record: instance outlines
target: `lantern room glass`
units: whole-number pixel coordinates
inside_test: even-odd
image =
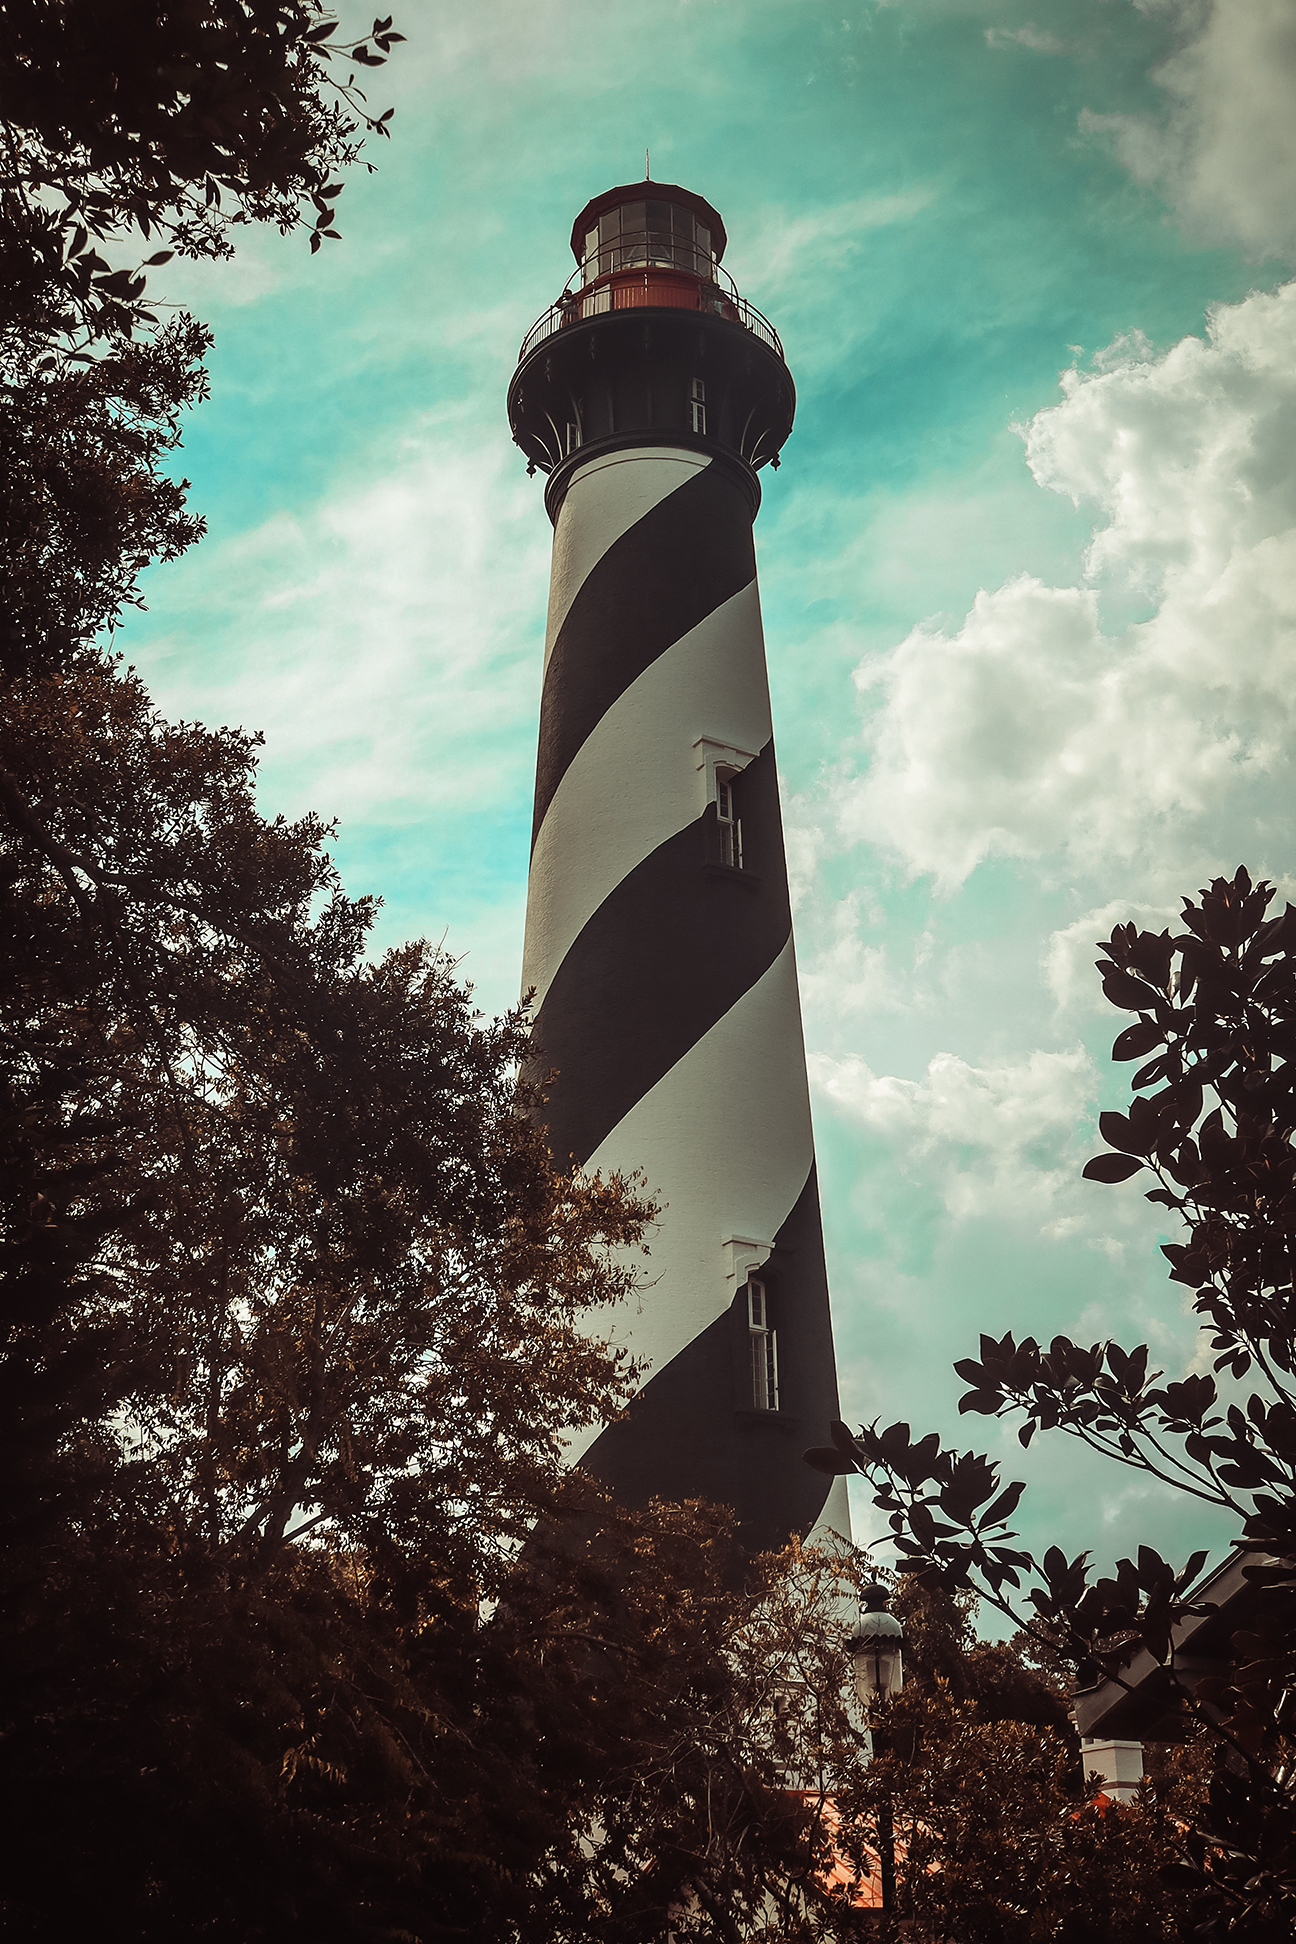
[[[708,278],[714,267],[710,228],[684,207],[664,201],[645,199],[624,203],[604,213],[585,236],[582,269],[583,285],[616,271],[641,267],[671,268]]]

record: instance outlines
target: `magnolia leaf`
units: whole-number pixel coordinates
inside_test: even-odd
[[[1083,1178],[1110,1185],[1126,1181],[1147,1164],[1134,1156],[1122,1153],[1108,1153],[1093,1157],[1086,1165],[1083,1171]]]
[[[1163,1042],[1165,1035],[1163,1029],[1153,1020],[1141,1019],[1118,1035],[1113,1045],[1111,1056],[1114,1061],[1127,1061],[1137,1058]]]

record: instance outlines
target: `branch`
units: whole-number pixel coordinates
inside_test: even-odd
[[[702,1876],[698,1874],[691,1879],[692,1887],[713,1925],[726,1944],[746,1944],[742,1934],[732,1918],[715,1897]]]
[[[96,882],[100,882],[100,872],[50,834],[39,821],[15,779],[8,770],[0,766],[0,796],[18,827],[27,834],[56,866],[84,918],[89,922],[95,915],[93,898],[89,898],[74,874],[77,869]]]

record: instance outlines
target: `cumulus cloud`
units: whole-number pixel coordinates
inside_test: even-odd
[[[794,913],[814,888],[820,858],[825,846],[825,832],[821,826],[804,820],[803,807],[795,798],[785,810],[785,846],[791,903]]]
[[[434,806],[483,804],[512,789],[527,767],[517,739],[530,741],[539,666],[535,616],[542,613],[547,556],[545,525],[502,440],[491,442],[454,413],[415,422],[379,474],[220,544],[209,542],[181,570],[180,593],[167,599],[171,630],[131,645],[163,707],[264,729],[277,802],[392,826],[418,819]],[[201,665],[192,654],[191,635],[205,643]]]
[[[1107,356],[1096,370],[1063,374],[1063,400],[1023,428],[1028,462],[1039,484],[1100,509],[1081,585],[1051,586],[1025,575],[980,594],[958,630],[922,625],[887,656],[861,664],[856,679],[872,710],[870,771],[845,797],[846,834],[880,841],[949,890],[992,855],[1049,861],[1048,869],[1105,875],[1118,860],[1132,895],[1159,904],[1191,874],[1249,861],[1256,870],[1282,873],[1291,857],[1296,682],[1296,284],[1213,311],[1205,339],[1189,337],[1158,358],[1137,342]],[[1120,628],[1104,624],[1104,593],[1152,605],[1151,616]]]
[[[1094,974],[1098,941],[1110,936],[1114,926],[1132,922],[1144,931],[1178,930],[1179,909],[1168,905],[1152,905],[1115,899],[1050,934],[1044,956],[1045,979],[1060,1009],[1068,1013],[1082,1009],[1099,1014],[1115,1025],[1125,1023],[1114,1016]]]
[[[1073,1209],[1079,1170],[1072,1146],[1077,1128],[1098,1091],[1096,1069],[1083,1047],[1056,1052],[1038,1051],[978,1067],[947,1051],[936,1054],[919,1080],[877,1074],[858,1056],[835,1059],[819,1054],[810,1056],[811,1078],[821,1095],[850,1120],[883,1137],[905,1173],[921,1173],[934,1183],[947,1214],[956,1220],[995,1213],[1026,1220],[1055,1237],[1070,1234],[1082,1219]]]
[[[914,977],[930,941],[918,939],[910,968],[897,964],[885,946],[868,940],[884,916],[873,899],[861,890],[853,890],[837,903],[831,914],[829,940],[821,944],[800,975],[800,989],[808,1012],[818,1011],[839,1021],[844,1017],[908,1009],[923,1001],[916,993]]]
[[[1163,118],[1083,112],[1080,127],[1113,140],[1121,161],[1139,181],[1162,188],[1187,229],[1202,240],[1236,245],[1257,259],[1275,255],[1296,262],[1296,11],[1288,0],[1136,0],[1142,9],[1175,16],[1186,38],[1181,48],[1153,75],[1168,97]]]

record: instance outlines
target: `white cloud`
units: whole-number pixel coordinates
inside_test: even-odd
[[[1113,1023],[1113,1032],[1119,1022],[1101,991],[1101,985],[1094,973],[1098,941],[1108,936],[1116,925],[1133,922],[1142,930],[1161,932],[1167,928],[1178,932],[1179,909],[1170,905],[1158,906],[1115,899],[1050,934],[1044,956],[1045,978],[1060,1010],[1070,1012],[1081,1009],[1102,1015]]]
[[[1051,586],[1025,575],[980,594],[958,630],[922,625],[880,662],[862,663],[856,675],[865,699],[881,698],[870,726],[872,766],[845,798],[845,834],[880,841],[949,890],[989,856],[1053,861],[1044,868],[1110,878],[1116,864],[1131,896],[1159,905],[1195,874],[1247,862],[1257,871],[1283,873],[1291,862],[1296,670],[1296,284],[1213,311],[1206,339],[1188,338],[1158,359],[1137,342],[1092,373],[1064,373],[1062,403],[1040,413],[1024,431],[1029,465],[1040,484],[1101,509],[1087,558],[1089,585]],[[1156,603],[1151,618],[1107,632],[1099,595],[1103,586]]]
[[[821,1094],[849,1119],[886,1139],[904,1173],[921,1173],[935,1186],[948,1215],[956,1220],[992,1214],[1009,1215],[1051,1235],[1065,1235],[1079,1171],[1070,1143],[1097,1090],[1097,1072],[1083,1047],[1058,1052],[1038,1051],[977,1067],[950,1052],[936,1053],[919,1081],[877,1074],[857,1055],[836,1060],[820,1053],[810,1056],[811,1079]],[[1114,1204],[1101,1209],[1105,1218],[1119,1212]]]
[[[209,542],[175,574],[185,577],[166,602],[174,633],[132,645],[163,707],[265,729],[277,802],[392,826],[412,822],[437,805],[473,806],[514,788],[520,772],[517,736],[529,741],[540,676],[536,615],[543,613],[548,527],[509,448],[452,412],[415,423],[379,475],[221,544]],[[205,660],[196,666],[186,630],[173,629],[178,613],[204,642]]]
[[[882,913],[864,891],[853,890],[832,908],[829,936],[800,971],[800,988],[807,1013],[820,1012],[827,1019],[909,1009],[923,1000],[916,992],[914,975],[925,943],[920,940],[914,950],[915,965],[908,971],[895,963],[885,945],[866,942],[864,928],[874,928],[882,922]]]
[[[935,185],[920,185],[908,190],[881,196],[868,196],[799,211],[771,206],[761,213],[754,229],[749,222],[736,252],[726,263],[744,289],[743,267],[748,265],[762,292],[795,298],[803,296],[808,272],[816,288],[851,263],[873,229],[911,220],[936,199]]]
[[[819,825],[806,822],[801,815],[802,805],[795,798],[785,811],[785,847],[792,911],[796,911],[814,886],[820,857],[825,847],[825,833]]]
[[[986,42],[995,48],[1017,45],[1032,51],[1052,55],[1067,53],[1067,44],[1054,35],[1028,22],[1020,28],[1014,29],[992,27],[985,30]]]
[[[1296,262],[1296,11],[1288,0],[1137,0],[1143,9],[1174,16],[1187,39],[1154,76],[1169,98],[1164,118],[1083,112],[1080,126],[1113,139],[1121,161],[1138,180],[1161,187],[1189,232],[1203,240],[1236,245],[1257,259],[1277,255]]]

